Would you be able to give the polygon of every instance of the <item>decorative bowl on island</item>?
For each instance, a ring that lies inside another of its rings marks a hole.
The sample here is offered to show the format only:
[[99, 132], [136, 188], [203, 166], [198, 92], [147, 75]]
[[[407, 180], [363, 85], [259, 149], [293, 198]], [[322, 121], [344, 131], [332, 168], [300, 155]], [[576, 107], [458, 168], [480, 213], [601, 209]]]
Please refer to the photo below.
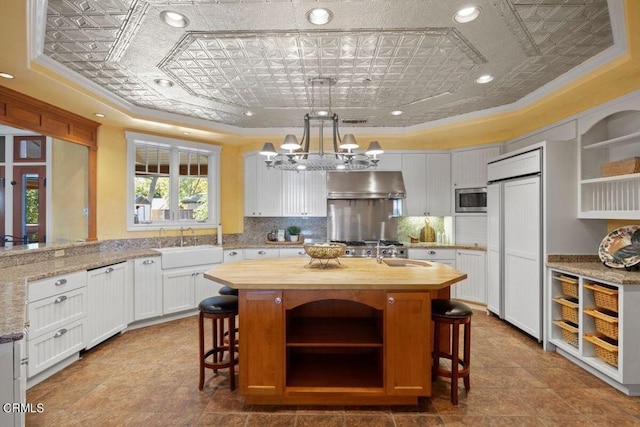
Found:
[[346, 245], [342, 243], [304, 243], [304, 249], [307, 255], [314, 259], [334, 259], [344, 255], [346, 249]]

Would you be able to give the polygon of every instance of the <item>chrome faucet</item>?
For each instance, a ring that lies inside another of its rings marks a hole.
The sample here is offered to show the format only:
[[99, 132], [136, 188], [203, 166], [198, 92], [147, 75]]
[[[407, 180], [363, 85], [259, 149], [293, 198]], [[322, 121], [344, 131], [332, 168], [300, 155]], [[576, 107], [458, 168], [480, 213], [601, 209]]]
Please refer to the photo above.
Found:
[[194, 230], [190, 227], [186, 228], [186, 229], [183, 227], [180, 228], [180, 247], [183, 247], [184, 245], [184, 231], [186, 231], [190, 230], [191, 232], [192, 238], [195, 242], [195, 234]]
[[165, 229], [161, 227], [159, 230], [159, 240], [158, 245], [161, 250], [162, 247], [162, 235], [164, 230]]
[[381, 246], [379, 240], [376, 247], [376, 260], [378, 264], [382, 263], [382, 261], [384, 253], [379, 250], [382, 249], [390, 249], [389, 253], [390, 257], [394, 258], [398, 256], [397, 246], [392, 244], [393, 245]]

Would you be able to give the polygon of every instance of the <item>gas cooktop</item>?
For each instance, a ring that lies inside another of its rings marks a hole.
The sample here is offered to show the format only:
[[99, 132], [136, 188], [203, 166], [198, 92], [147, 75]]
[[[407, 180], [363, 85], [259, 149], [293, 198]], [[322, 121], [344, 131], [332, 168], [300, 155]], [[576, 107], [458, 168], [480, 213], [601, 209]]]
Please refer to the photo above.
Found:
[[380, 256], [387, 258], [392, 257], [407, 258], [407, 252], [403, 247], [402, 249], [403, 244], [396, 240], [364, 241], [366, 240], [350, 241], [337, 241], [335, 240], [331, 243], [342, 243], [346, 245], [344, 257], [376, 257], [378, 251], [377, 246], [380, 245]]

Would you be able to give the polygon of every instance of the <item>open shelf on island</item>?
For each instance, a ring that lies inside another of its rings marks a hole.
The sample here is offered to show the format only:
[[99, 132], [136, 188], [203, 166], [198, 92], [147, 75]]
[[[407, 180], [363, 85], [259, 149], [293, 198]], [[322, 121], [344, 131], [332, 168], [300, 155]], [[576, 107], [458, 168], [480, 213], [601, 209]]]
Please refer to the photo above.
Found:
[[333, 389], [346, 387], [369, 388], [383, 388], [382, 366], [380, 362], [381, 350], [369, 349], [365, 352], [347, 353], [335, 352], [317, 353], [308, 353], [290, 348], [287, 363], [286, 387], [302, 387], [306, 388], [317, 387], [329, 387]]
[[318, 317], [294, 317], [289, 319], [286, 343], [287, 347], [328, 347], [382, 347], [382, 338], [374, 320], [370, 318], [356, 318], [342, 317], [338, 318]]

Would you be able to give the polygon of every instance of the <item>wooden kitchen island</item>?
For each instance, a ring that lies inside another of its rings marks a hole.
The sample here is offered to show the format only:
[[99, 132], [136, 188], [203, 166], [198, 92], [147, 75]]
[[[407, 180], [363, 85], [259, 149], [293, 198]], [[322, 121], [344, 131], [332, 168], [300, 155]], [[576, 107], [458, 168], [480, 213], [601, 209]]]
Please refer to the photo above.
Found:
[[301, 258], [275, 258], [221, 264], [206, 272], [204, 277], [239, 289], [240, 347], [240, 366], [239, 373], [240, 393], [246, 396], [246, 402], [252, 404], [370, 405], [377, 404], [416, 404], [419, 396], [431, 396], [431, 349], [432, 343], [431, 298], [449, 298], [449, 286], [468, 277], [448, 265], [430, 262], [394, 259], [388, 261], [407, 265], [392, 266], [378, 262], [373, 258], [340, 258], [340, 265], [333, 261], [325, 268]]

